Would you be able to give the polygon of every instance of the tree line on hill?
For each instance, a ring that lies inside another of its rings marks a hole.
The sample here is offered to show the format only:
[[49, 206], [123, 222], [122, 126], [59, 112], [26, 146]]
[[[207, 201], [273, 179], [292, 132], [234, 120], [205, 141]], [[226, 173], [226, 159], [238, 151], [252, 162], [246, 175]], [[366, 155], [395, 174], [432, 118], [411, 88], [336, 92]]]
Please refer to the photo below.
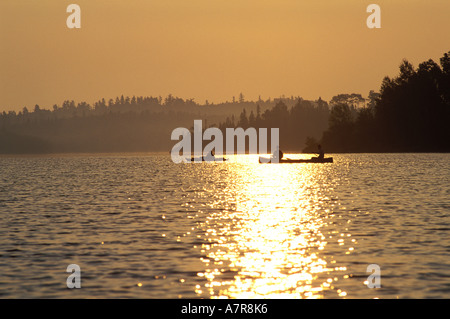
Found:
[[328, 128], [323, 134], [320, 140], [309, 139], [305, 151], [311, 151], [317, 148], [316, 144], [321, 143], [328, 152], [450, 152], [450, 51], [442, 56], [439, 64], [430, 59], [421, 63], [416, 69], [408, 60], [403, 60], [399, 68], [399, 74], [395, 77], [391, 78], [387, 76], [382, 81], [379, 95], [372, 92], [366, 107], [358, 109], [353, 108], [347, 103], [339, 102], [333, 106], [330, 112]]
[[187, 100], [170, 95], [166, 97], [120, 97], [107, 101], [103, 98], [92, 105], [85, 102], [64, 101], [61, 106], [55, 105], [49, 110], [36, 105], [31, 111], [25, 107], [19, 112], [12, 111], [0, 113], [0, 153], [104, 152], [165, 151], [169, 151], [175, 142], [170, 139], [171, 133], [177, 127], [192, 128], [194, 119], [202, 119], [205, 127], [219, 127], [225, 135], [226, 128], [280, 128], [280, 147], [286, 151], [316, 152], [319, 143], [329, 152], [450, 152], [450, 52], [443, 54], [439, 64], [430, 59], [422, 63], [416, 68], [405, 59], [401, 63], [398, 76], [391, 78], [386, 76], [382, 81], [379, 94], [371, 90], [367, 99], [356, 93], [336, 95], [328, 102], [321, 99], [310, 101], [294, 96], [248, 102], [241, 93], [237, 99], [217, 104], [206, 102], [201, 105], [192, 99]]
[[443, 54], [439, 65], [431, 59], [422, 63], [415, 69], [411, 63], [404, 59], [399, 68], [399, 75], [393, 78], [387, 76], [383, 79], [379, 93], [370, 90], [367, 100], [359, 94], [340, 94], [333, 97], [328, 104], [320, 99], [315, 102], [300, 100], [290, 108], [281, 100], [274, 107], [256, 115], [252, 112], [248, 116], [244, 109], [236, 123], [230, 118], [220, 125], [225, 137], [225, 128], [230, 127], [276, 127], [280, 128], [280, 147], [287, 151], [297, 151], [302, 144], [303, 152], [310, 153], [317, 152], [319, 143], [329, 152], [450, 152], [450, 52]]
[[174, 143], [170, 138], [172, 130], [178, 127], [192, 127], [194, 119], [202, 119], [207, 126], [215, 126], [226, 119], [230, 114], [238, 116], [243, 109], [255, 112], [259, 110], [264, 111], [271, 108], [279, 101], [283, 100], [286, 105], [293, 105], [299, 97], [285, 97], [273, 99], [250, 101], [246, 100], [241, 92], [238, 99], [217, 104], [206, 102], [202, 105], [191, 99], [184, 99], [170, 95], [165, 98], [159, 97], [130, 97], [122, 96], [107, 101], [103, 98], [92, 105], [85, 102], [64, 101], [61, 106], [55, 104], [51, 109], [41, 108], [38, 104], [31, 110], [25, 107], [19, 112], [12, 111], [0, 113], [0, 154], [82, 152], [128, 152], [167, 151], [171, 149]]

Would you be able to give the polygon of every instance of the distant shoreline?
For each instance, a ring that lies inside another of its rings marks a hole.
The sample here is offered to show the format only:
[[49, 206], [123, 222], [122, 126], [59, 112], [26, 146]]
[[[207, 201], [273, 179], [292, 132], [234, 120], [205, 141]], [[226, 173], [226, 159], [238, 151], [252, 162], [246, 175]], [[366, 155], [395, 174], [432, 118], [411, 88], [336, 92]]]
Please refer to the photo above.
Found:
[[[44, 157], [88, 157], [92, 156], [113, 157], [124, 157], [147, 156], [163, 155], [169, 157], [171, 156], [168, 152], [158, 151], [150, 151], [128, 152], [68, 152], [46, 153], [20, 153], [0, 154], [0, 158], [23, 157], [23, 158]], [[326, 153], [326, 156], [339, 155], [362, 154], [450, 154], [450, 152], [436, 152], [418, 151], [416, 152], [334, 152]], [[285, 155], [297, 155], [318, 156], [314, 153], [289, 152], [288, 150]], [[260, 153], [262, 154], [254, 153], [248, 154], [235, 154], [232, 156], [250, 155], [255, 156], [259, 155], [264, 156], [271, 155], [268, 153]], [[227, 154], [223, 154], [223, 156], [227, 157]]]

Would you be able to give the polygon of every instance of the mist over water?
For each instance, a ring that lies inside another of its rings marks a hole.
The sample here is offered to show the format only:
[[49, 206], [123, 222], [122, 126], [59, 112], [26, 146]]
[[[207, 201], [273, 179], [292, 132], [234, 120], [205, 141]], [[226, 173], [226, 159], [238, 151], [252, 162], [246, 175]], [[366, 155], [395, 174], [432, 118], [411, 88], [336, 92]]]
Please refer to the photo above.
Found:
[[[247, 155], [234, 156], [224, 163], [173, 164], [168, 154], [140, 154], [39, 156], [1, 158], [0, 183], [0, 297], [9, 298], [356, 298], [450, 298], [450, 292], [450, 215], [450, 158], [448, 154], [356, 154], [334, 155], [334, 164], [258, 164], [257, 156]], [[381, 289], [369, 289], [365, 283], [369, 274], [366, 270], [371, 263], [381, 267]], [[81, 289], [67, 289], [68, 264], [78, 264], [81, 269]], [[289, 157], [309, 156], [286, 154]]]

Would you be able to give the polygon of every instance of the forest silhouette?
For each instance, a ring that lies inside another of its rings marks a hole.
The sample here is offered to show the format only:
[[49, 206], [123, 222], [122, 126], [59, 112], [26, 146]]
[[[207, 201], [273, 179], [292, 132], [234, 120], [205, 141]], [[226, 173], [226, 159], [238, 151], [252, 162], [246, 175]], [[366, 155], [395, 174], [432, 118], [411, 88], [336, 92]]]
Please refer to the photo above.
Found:
[[285, 151], [315, 153], [319, 142], [329, 152], [450, 152], [450, 51], [442, 56], [439, 65], [431, 59], [422, 63], [416, 68], [405, 59], [400, 65], [399, 75], [393, 78], [385, 77], [382, 81], [379, 93], [370, 90], [367, 99], [356, 93], [335, 95], [328, 103], [320, 98], [314, 101], [305, 100], [300, 97], [282, 97], [274, 99], [247, 101], [242, 93], [231, 101], [215, 104], [207, 102], [200, 104], [191, 99], [184, 99], [170, 95], [166, 97], [119, 97], [107, 101], [103, 98], [92, 105], [85, 102], [64, 101], [61, 106], [55, 105], [50, 109], [45, 109], [36, 104], [32, 110], [25, 107], [19, 112], [12, 111], [0, 113], [0, 154], [87, 152], [128, 152], [169, 151], [175, 142], [170, 139], [172, 130], [178, 127], [192, 128], [194, 119], [203, 119], [203, 128], [218, 127], [225, 133], [225, 128], [270, 128], [275, 127], [280, 129], [280, 146]]
[[[415, 69], [411, 63], [404, 59], [400, 65], [398, 76], [391, 78], [386, 76], [382, 81], [379, 95], [371, 92], [367, 106], [357, 110], [347, 103], [338, 102], [331, 108], [328, 129], [323, 133], [320, 143], [326, 147], [328, 152], [450, 152], [450, 51], [440, 58], [440, 65], [430, 59], [422, 63]], [[314, 140], [310, 142], [305, 152], [314, 148]]]
[[[300, 99], [290, 110], [283, 101], [279, 101], [274, 108], [265, 111], [261, 116], [247, 115], [245, 111], [241, 112], [237, 127], [280, 127], [280, 147], [287, 151], [296, 151], [301, 147], [304, 153], [316, 153], [320, 144], [329, 152], [335, 153], [350, 152], [450, 152], [450, 51], [440, 58], [440, 65], [430, 59], [420, 64], [416, 70], [405, 58], [400, 65], [398, 76], [391, 79], [387, 76], [383, 79], [379, 93], [370, 90], [367, 100], [359, 94], [340, 94], [333, 97], [329, 104], [321, 99], [313, 103]], [[221, 126], [222, 130], [233, 125], [233, 121], [228, 120]], [[321, 134], [321, 139], [316, 137]]]

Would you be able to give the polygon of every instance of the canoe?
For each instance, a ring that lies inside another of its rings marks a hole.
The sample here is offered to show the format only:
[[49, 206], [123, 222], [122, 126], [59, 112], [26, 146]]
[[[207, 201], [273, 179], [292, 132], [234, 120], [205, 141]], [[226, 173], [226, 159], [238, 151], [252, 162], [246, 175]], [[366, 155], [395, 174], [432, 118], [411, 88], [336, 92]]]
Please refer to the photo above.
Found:
[[227, 161], [227, 159], [226, 158], [222, 158], [214, 157], [213, 158], [209, 157], [194, 157], [190, 158], [186, 158], [186, 161], [189, 162], [218, 162]]
[[[290, 159], [288, 158], [279, 160], [279, 163], [333, 163], [333, 158], [331, 157], [321, 159], [315, 158], [314, 157], [310, 159]], [[269, 164], [273, 162], [271, 162], [271, 158], [259, 157], [259, 163], [265, 163]]]

